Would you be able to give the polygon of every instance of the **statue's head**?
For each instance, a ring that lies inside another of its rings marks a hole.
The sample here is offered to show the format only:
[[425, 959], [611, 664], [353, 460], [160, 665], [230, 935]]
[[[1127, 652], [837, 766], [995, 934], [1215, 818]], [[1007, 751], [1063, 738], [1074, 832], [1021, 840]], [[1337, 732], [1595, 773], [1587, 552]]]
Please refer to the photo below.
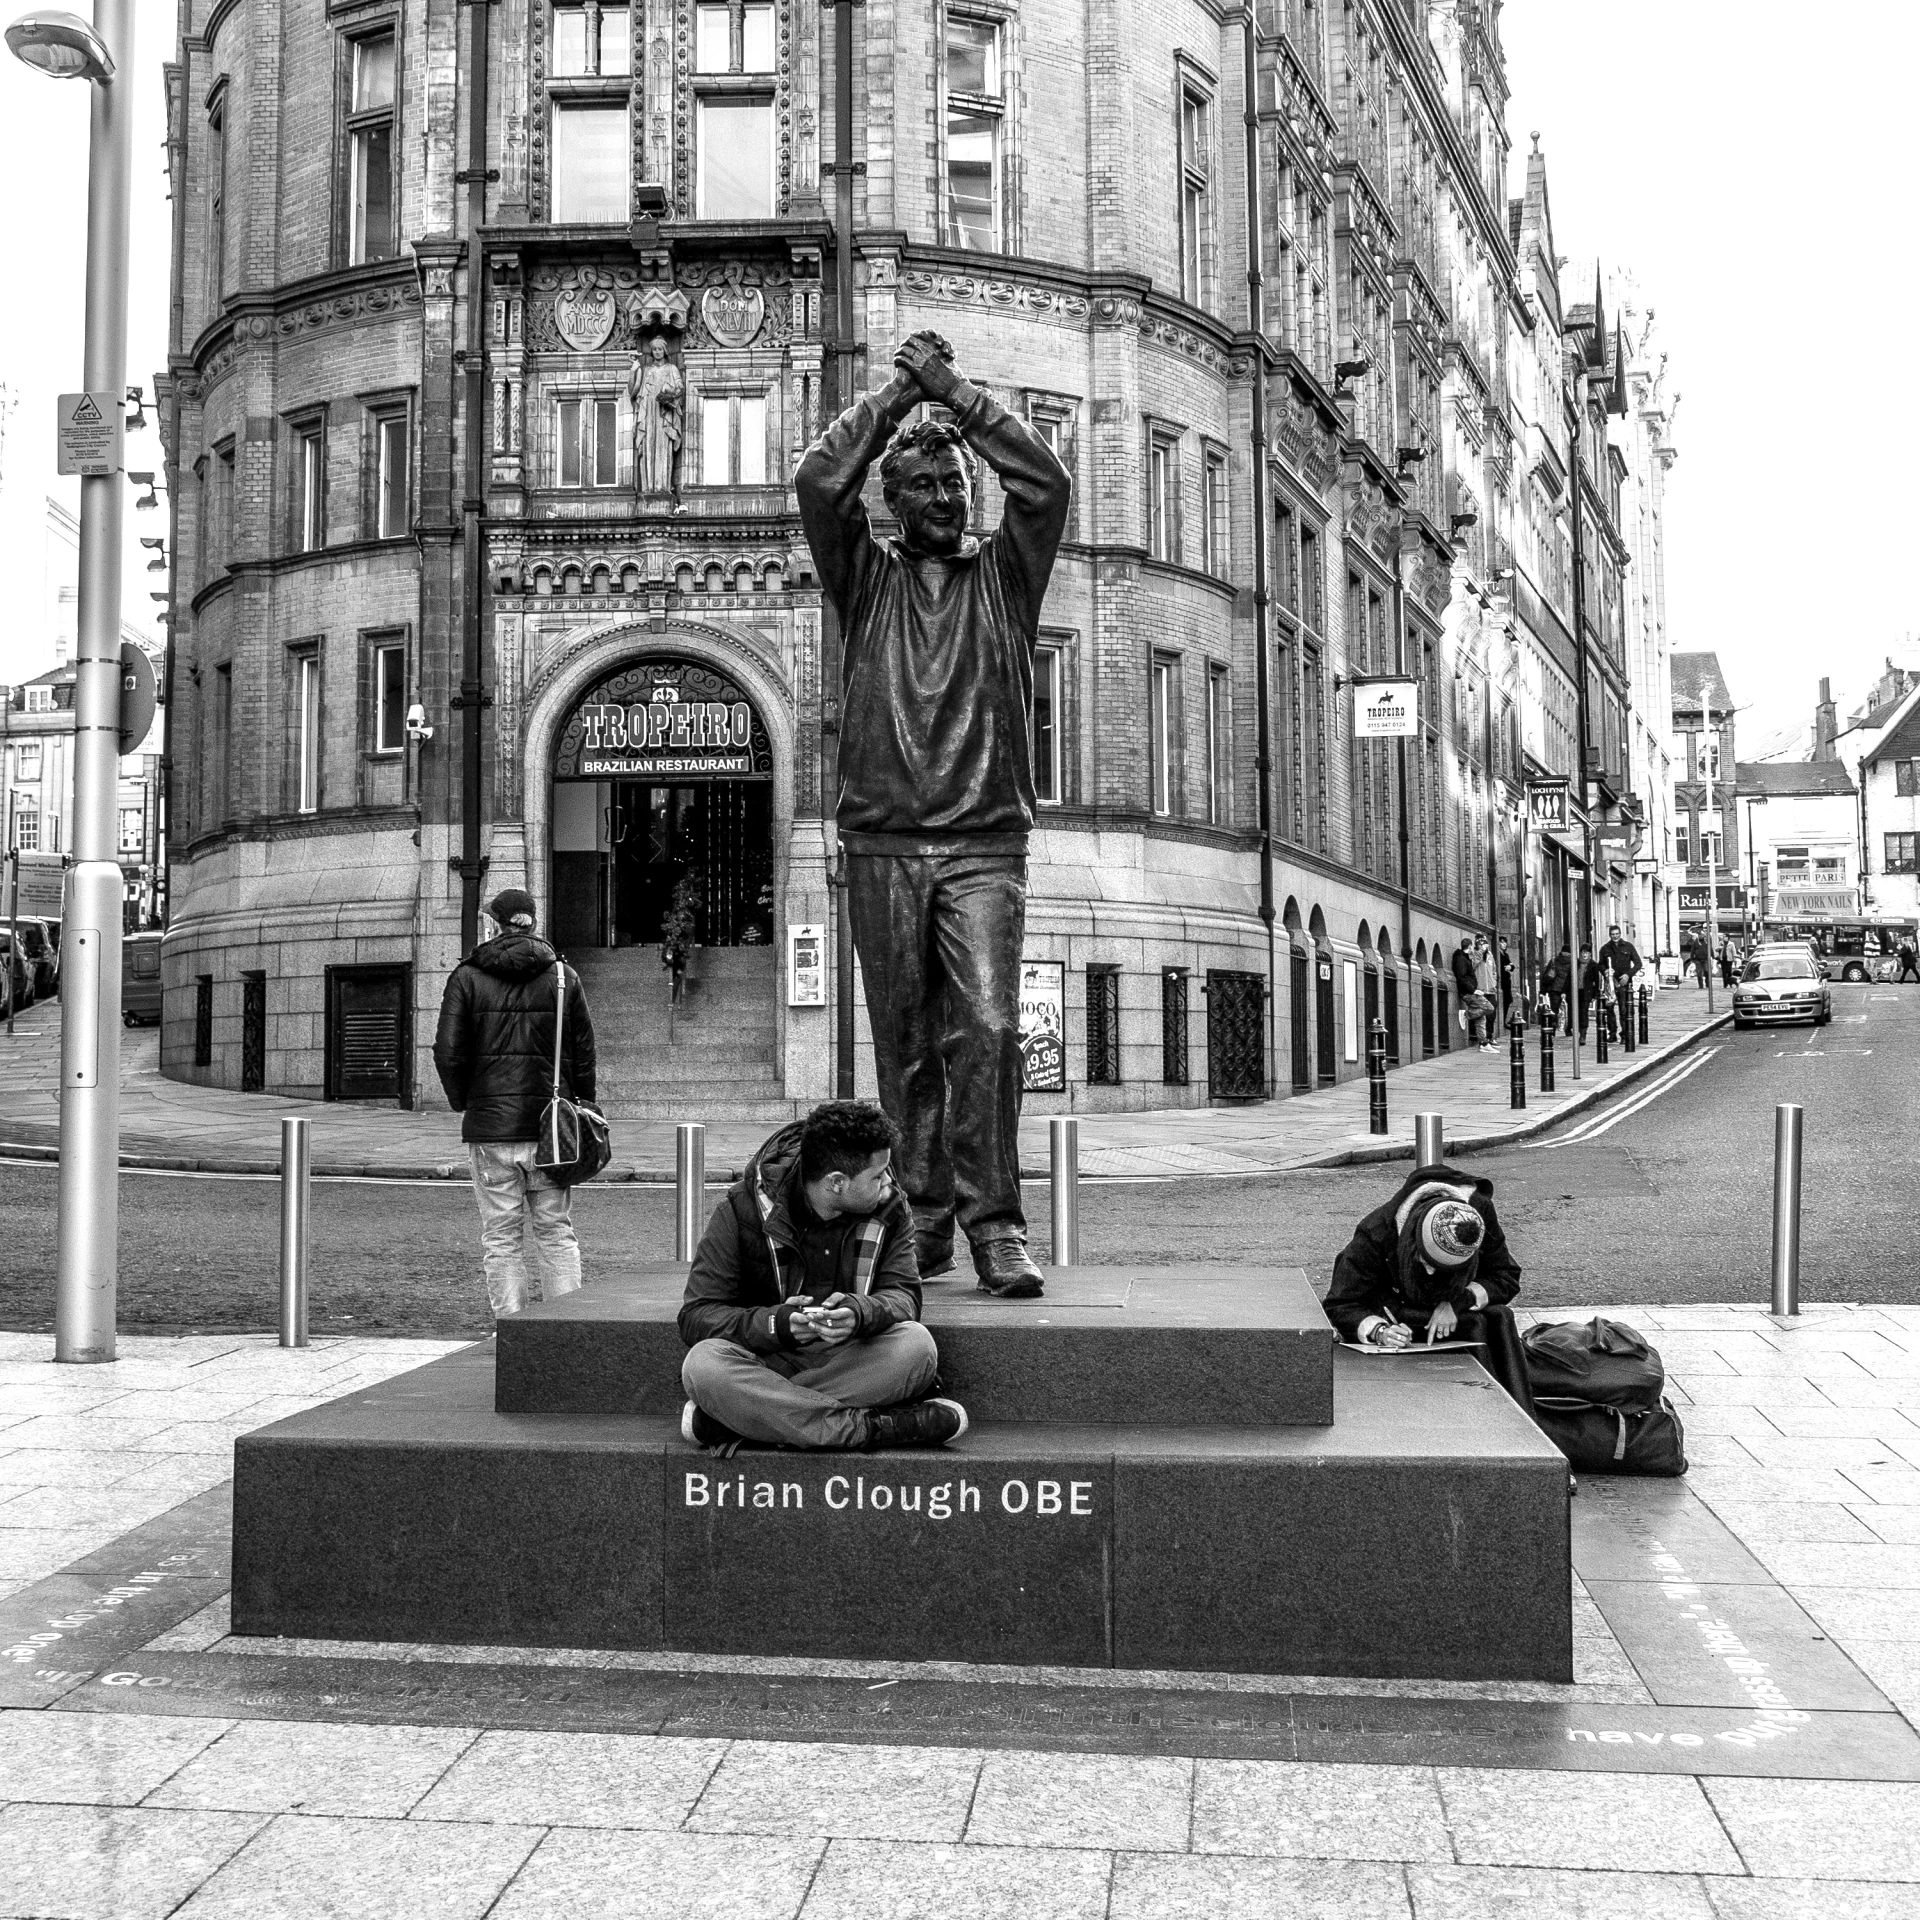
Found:
[[884, 501], [900, 523], [909, 547], [930, 554], [952, 554], [960, 548], [970, 519], [975, 466], [972, 454], [955, 429], [941, 423], [923, 420], [897, 433], [880, 464]]
[[655, 334], [651, 340], [649, 350], [650, 357], [656, 362], [664, 361], [667, 356], [666, 343], [661, 335]]

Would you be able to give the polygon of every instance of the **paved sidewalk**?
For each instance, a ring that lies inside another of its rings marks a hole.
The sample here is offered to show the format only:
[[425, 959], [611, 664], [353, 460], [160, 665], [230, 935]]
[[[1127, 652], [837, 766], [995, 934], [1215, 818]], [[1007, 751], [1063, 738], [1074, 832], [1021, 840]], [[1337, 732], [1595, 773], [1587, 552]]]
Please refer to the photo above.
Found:
[[[1368, 1085], [1363, 1077], [1333, 1088], [1253, 1106], [1175, 1108], [1081, 1115], [1081, 1173], [1087, 1179], [1245, 1175], [1411, 1155], [1414, 1112], [1441, 1111], [1451, 1144], [1487, 1145], [1537, 1132], [1660, 1064], [1708, 1030], [1704, 993], [1684, 988], [1660, 992], [1652, 1001], [1649, 1045], [1629, 1055], [1617, 1046], [1606, 1069], [1584, 1051], [1581, 1081], [1573, 1081], [1567, 1040], [1557, 1041], [1557, 1091], [1540, 1094], [1537, 1030], [1528, 1039], [1528, 1107], [1511, 1111], [1507, 1046], [1490, 1055], [1464, 1048], [1394, 1070], [1388, 1076], [1390, 1132], [1384, 1139], [1368, 1133]], [[280, 1116], [297, 1112], [313, 1119], [313, 1166], [318, 1173], [399, 1178], [464, 1178], [468, 1172], [457, 1117], [445, 1112], [407, 1113], [383, 1106], [302, 1101], [187, 1085], [159, 1074], [157, 1033], [140, 1030], [123, 1034], [121, 1122], [124, 1164], [207, 1171], [277, 1170]], [[10, 1042], [0, 1033], [0, 1152], [50, 1157], [58, 1129], [58, 1007], [48, 1004], [27, 1010]], [[615, 1159], [603, 1180], [672, 1181], [675, 1147], [673, 1123], [623, 1120], [614, 1124]], [[709, 1121], [706, 1162], [709, 1181], [733, 1178], [770, 1128]], [[1022, 1122], [1020, 1147], [1029, 1178], [1043, 1178], [1049, 1160], [1046, 1118], [1030, 1112]]]
[[[1654, 1920], [1913, 1920], [1920, 1892], [1920, 1307], [1822, 1308], [1783, 1323], [1752, 1307], [1619, 1308], [1663, 1349], [1695, 1466], [1685, 1483], [1586, 1481], [1576, 1508], [1576, 1683], [1568, 1687], [1395, 1683], [232, 1640], [225, 1632], [223, 1486], [233, 1435], [440, 1355], [446, 1343], [330, 1340], [292, 1354], [256, 1337], [127, 1338], [115, 1367], [54, 1368], [42, 1337], [0, 1334], [0, 1914], [131, 1920], [401, 1915], [417, 1920], [688, 1916], [690, 1920], [1235, 1920], [1298, 1915], [1318, 1920], [1585, 1920], [1627, 1912]], [[963, 1743], [914, 1725], [911, 1702], [930, 1685], [982, 1702]], [[844, 1739], [782, 1737], [779, 1709], [835, 1697], [858, 1732]], [[1372, 1728], [1373, 1761], [1286, 1757], [1341, 1725]], [[1788, 1702], [1715, 1715], [1716, 1687]], [[645, 1714], [620, 1713], [620, 1686], [651, 1688]]]

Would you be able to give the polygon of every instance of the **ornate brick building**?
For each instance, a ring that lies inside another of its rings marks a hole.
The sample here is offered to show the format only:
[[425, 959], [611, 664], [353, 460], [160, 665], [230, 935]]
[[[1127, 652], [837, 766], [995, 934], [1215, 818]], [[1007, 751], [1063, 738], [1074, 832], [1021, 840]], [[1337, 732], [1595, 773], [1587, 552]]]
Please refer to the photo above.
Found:
[[[1594, 630], [1618, 630], [1618, 481], [1605, 448], [1612, 345], [1602, 313], [1539, 316], [1521, 277], [1522, 208], [1509, 209], [1498, 6], [1413, 0], [1266, 0], [1253, 20], [1204, 0], [968, 0], [803, 7], [786, 0], [330, 0], [183, 0], [171, 102], [176, 318], [166, 391], [178, 585], [171, 713], [173, 907], [163, 1059], [170, 1073], [297, 1093], [437, 1099], [425, 1056], [441, 985], [496, 886], [526, 884], [595, 996], [616, 1112], [780, 1112], [870, 1077], [839, 1025], [833, 815], [837, 639], [799, 532], [790, 479], [800, 449], [845, 393], [884, 378], [894, 343], [922, 325], [1051, 440], [1076, 477], [1074, 517], [1042, 618], [1034, 727], [1042, 803], [1028, 935], [1035, 1022], [1058, 1021], [1064, 1087], [1036, 1104], [1171, 1105], [1305, 1088], [1357, 1072], [1376, 1010], [1398, 1060], [1450, 1043], [1445, 955], [1474, 927], [1548, 938], [1523, 815], [1526, 771], [1569, 774], [1590, 736], [1596, 816], [1626, 791], [1601, 713], [1624, 676], [1596, 666], [1588, 716], [1558, 536], [1519, 533], [1539, 476], [1583, 471], [1599, 514]], [[1357, 741], [1355, 708], [1378, 676], [1418, 683], [1414, 736]], [[659, 943], [679, 923], [698, 941], [685, 999], [672, 1005]], [[1534, 418], [1514, 360], [1537, 368]]]

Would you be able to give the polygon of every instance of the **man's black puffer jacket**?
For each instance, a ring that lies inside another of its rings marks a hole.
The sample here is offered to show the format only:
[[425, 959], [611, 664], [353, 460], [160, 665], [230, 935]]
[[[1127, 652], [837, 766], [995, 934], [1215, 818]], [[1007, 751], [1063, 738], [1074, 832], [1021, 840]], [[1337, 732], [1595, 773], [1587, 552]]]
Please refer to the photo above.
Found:
[[[538, 1137], [541, 1116], [552, 1091], [556, 998], [554, 949], [530, 932], [510, 932], [480, 946], [451, 975], [444, 994], [434, 1049], [435, 1066], [452, 1109], [463, 1114], [463, 1141], [531, 1141]], [[595, 1099], [595, 1040], [581, 981], [569, 966], [561, 1080], [563, 1091], [579, 1102]]]

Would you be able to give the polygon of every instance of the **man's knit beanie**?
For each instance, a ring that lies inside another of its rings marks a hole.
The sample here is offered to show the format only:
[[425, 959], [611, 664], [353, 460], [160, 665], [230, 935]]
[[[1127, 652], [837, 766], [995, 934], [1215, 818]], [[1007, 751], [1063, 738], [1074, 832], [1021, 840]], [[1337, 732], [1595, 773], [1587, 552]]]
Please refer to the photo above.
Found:
[[525, 890], [509, 888], [497, 894], [488, 907], [491, 915], [503, 928], [518, 925], [533, 926], [536, 913], [536, 904], [531, 894]]
[[1471, 1205], [1455, 1200], [1440, 1200], [1425, 1211], [1419, 1230], [1421, 1252], [1434, 1267], [1462, 1267], [1472, 1260], [1480, 1245], [1484, 1231], [1480, 1216]]

